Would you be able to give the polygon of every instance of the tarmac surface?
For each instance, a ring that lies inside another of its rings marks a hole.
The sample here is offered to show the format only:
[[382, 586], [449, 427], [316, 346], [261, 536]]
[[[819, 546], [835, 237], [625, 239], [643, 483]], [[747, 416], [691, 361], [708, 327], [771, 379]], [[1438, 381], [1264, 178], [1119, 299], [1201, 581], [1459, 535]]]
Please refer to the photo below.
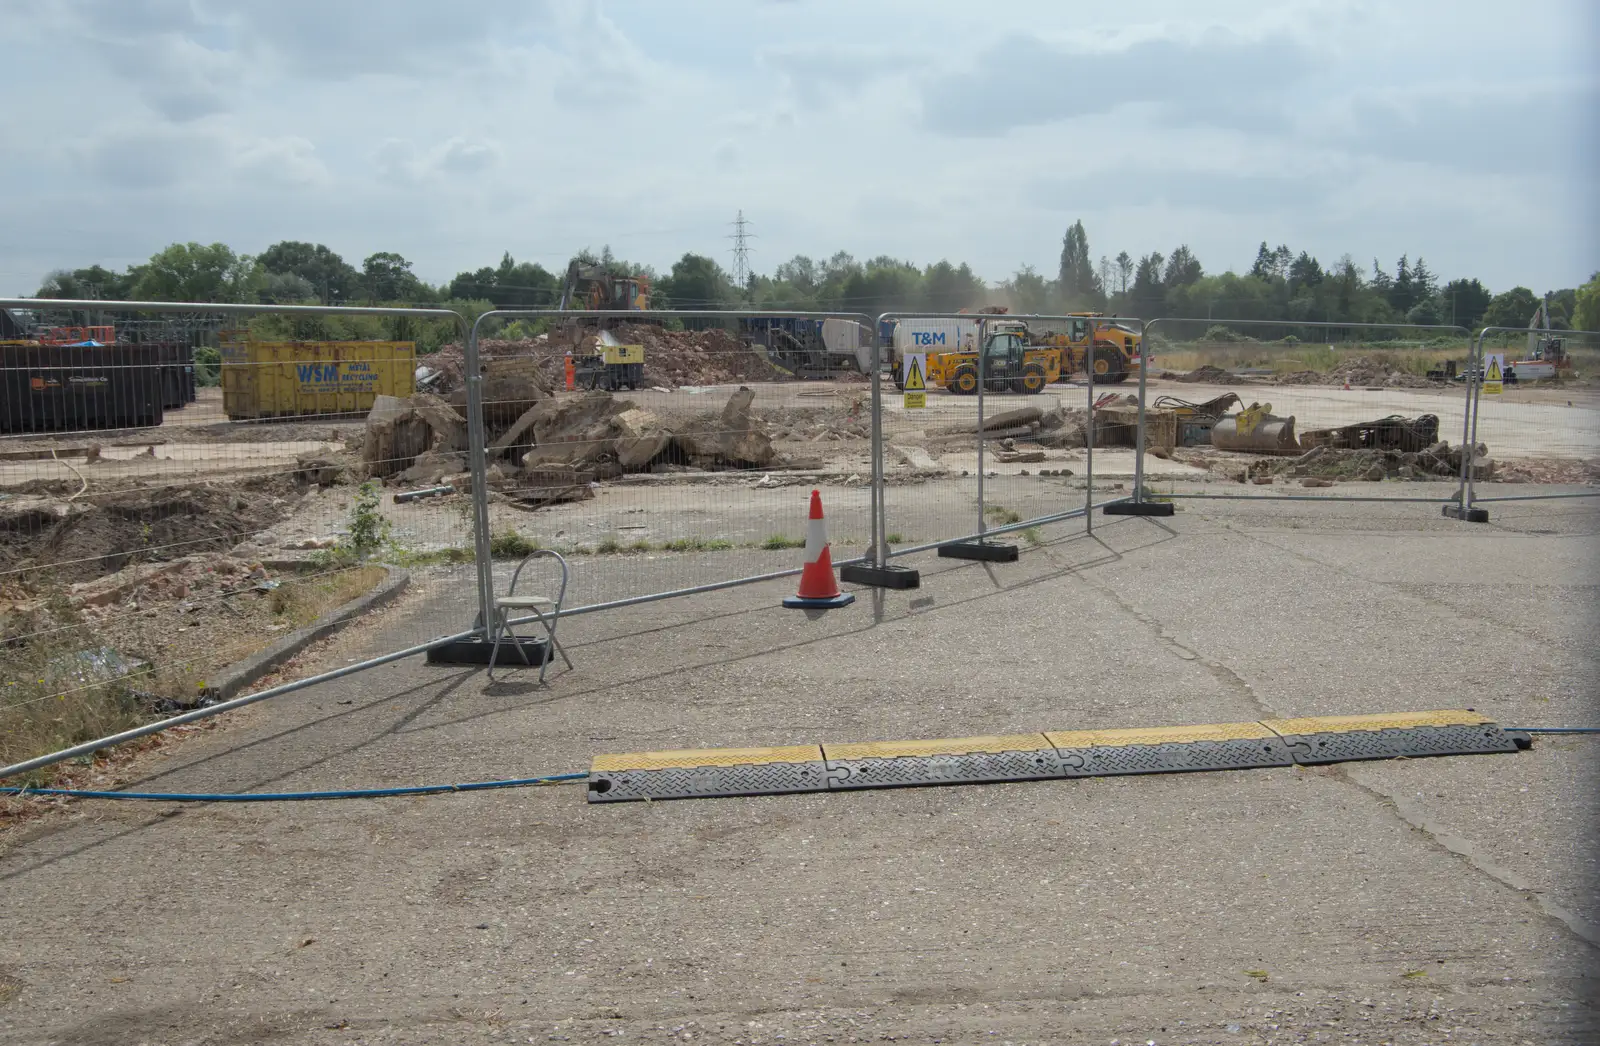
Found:
[[[1559, 1043], [1596, 1041], [1598, 737], [1543, 737], [1526, 753], [1326, 767], [596, 806], [575, 786], [372, 801], [250, 806], [77, 803], [0, 841], [0, 1043], [844, 1042], [1051, 1043]], [[139, 763], [143, 790], [242, 791], [408, 785], [584, 770], [593, 754], [650, 749], [898, 739], [1471, 706], [1508, 726], [1600, 725], [1595, 505], [1569, 501], [1496, 505], [1487, 526], [1442, 519], [1433, 505], [1186, 502], [1171, 520], [1103, 519], [1049, 526], [1016, 564], [980, 565], [920, 556], [921, 590], [860, 594], [854, 607], [817, 616], [778, 608], [785, 581], [567, 619], [560, 628], [575, 665], [538, 689], [530, 672], [490, 685], [480, 672], [403, 661], [274, 700]], [[465, 626], [470, 594], [424, 586], [332, 643], [323, 668]]]

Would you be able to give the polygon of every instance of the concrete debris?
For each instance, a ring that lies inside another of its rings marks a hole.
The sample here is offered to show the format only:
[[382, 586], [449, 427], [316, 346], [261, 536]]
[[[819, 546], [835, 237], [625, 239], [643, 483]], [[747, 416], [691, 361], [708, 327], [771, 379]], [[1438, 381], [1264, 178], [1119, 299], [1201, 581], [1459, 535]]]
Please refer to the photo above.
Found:
[[1003, 411], [985, 418], [983, 424], [983, 431], [995, 434], [997, 431], [1038, 424], [1042, 427], [1042, 420], [1046, 412], [1038, 406], [1026, 406]]
[[1385, 387], [1394, 388], [1429, 388], [1435, 385], [1424, 376], [1409, 373], [1399, 369], [1387, 357], [1362, 355], [1346, 358], [1327, 373], [1307, 370], [1280, 375], [1274, 380], [1279, 384], [1302, 385], [1348, 385], [1354, 388]]
[[378, 478], [390, 476], [410, 468], [416, 457], [430, 448], [433, 441], [433, 432], [427, 421], [409, 401], [386, 395], [377, 395], [367, 418], [362, 448], [363, 459], [367, 475]]
[[995, 453], [995, 460], [1000, 463], [1036, 463], [1046, 460], [1045, 450], [1032, 450], [1010, 451], [1002, 450]]
[[320, 456], [303, 456], [298, 458], [294, 472], [295, 481], [306, 486], [334, 486], [345, 479], [345, 468], [342, 463], [329, 457]]
[[923, 447], [890, 444], [887, 449], [903, 463], [915, 471], [944, 474], [948, 469], [934, 458]]
[[1204, 365], [1183, 375], [1172, 375], [1173, 379], [1181, 382], [1192, 383], [1221, 384], [1237, 382], [1237, 377], [1225, 369], [1212, 365]]

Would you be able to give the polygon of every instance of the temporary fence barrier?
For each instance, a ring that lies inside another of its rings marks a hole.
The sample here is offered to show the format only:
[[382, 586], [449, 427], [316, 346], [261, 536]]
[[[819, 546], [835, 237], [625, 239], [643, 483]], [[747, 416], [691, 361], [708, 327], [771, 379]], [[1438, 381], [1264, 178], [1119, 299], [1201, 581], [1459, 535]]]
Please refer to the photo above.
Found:
[[[1464, 429], [1463, 444], [1474, 452], [1462, 459], [1459, 483], [1459, 518], [1486, 523], [1489, 512], [1476, 506], [1499, 502], [1557, 500], [1600, 496], [1600, 487], [1577, 491], [1535, 491], [1477, 496], [1479, 479], [1521, 482], [1529, 479], [1552, 485], [1568, 480], [1593, 484], [1600, 476], [1600, 417], [1590, 404], [1549, 396], [1547, 389], [1560, 390], [1575, 372], [1575, 355], [1584, 354], [1587, 365], [1600, 365], [1600, 332], [1543, 328], [1485, 327], [1475, 337], [1468, 367], [1469, 425]], [[1497, 334], [1504, 343], [1516, 338], [1527, 338], [1521, 349], [1503, 343], [1498, 354], [1486, 350], [1487, 339]], [[1488, 418], [1484, 418], [1484, 392], [1492, 391]], [[1486, 461], [1478, 461], [1476, 449], [1487, 444]], [[1524, 382], [1551, 381], [1551, 386], [1529, 386]], [[1509, 452], [1497, 456], [1496, 447], [1505, 447]]]
[[[473, 486], [479, 555], [478, 617], [488, 620], [497, 583], [492, 560], [543, 545], [565, 554], [573, 566], [566, 617], [791, 576], [799, 572], [810, 485], [826, 484], [836, 563], [848, 565], [870, 557], [878, 510], [877, 486], [866, 476], [876, 421], [864, 385], [814, 386], [805, 376], [853, 374], [877, 382], [877, 338], [870, 316], [843, 312], [776, 310], [702, 310], [666, 313], [611, 310], [494, 310], [476, 318], [468, 337], [483, 359], [486, 421], [471, 426]], [[558, 388], [615, 390], [618, 396], [571, 397], [557, 409], [508, 400], [495, 381], [498, 348], [483, 336], [488, 326], [512, 322], [547, 328], [536, 365]]]
[[[874, 388], [874, 412], [884, 433], [874, 446], [874, 474], [882, 494], [872, 571], [888, 572], [891, 559], [931, 550], [952, 558], [1013, 559], [1015, 545], [991, 543], [995, 536], [1021, 532], [1032, 538], [1038, 526], [1083, 517], [1089, 529], [1096, 504], [1094, 402], [1105, 386], [1095, 383], [1094, 337], [1081, 357], [1073, 350], [1037, 344], [1048, 330], [1070, 335], [1074, 324], [1087, 330], [1113, 322], [1136, 327], [1137, 319], [1092, 319], [1064, 314], [978, 314], [928, 311], [884, 313], [878, 317], [878, 328], [896, 331], [890, 365], [898, 387], [907, 383], [906, 360], [917, 358], [926, 387], [920, 395], [913, 388], [899, 405], [888, 403], [880, 381]], [[1015, 440], [1049, 449], [998, 453], [990, 446]], [[891, 484], [886, 456], [891, 448], [902, 461]], [[1008, 411], [992, 414], [991, 396], [1004, 391]], [[1082, 508], [1072, 505], [1074, 487], [1084, 490]], [[881, 579], [856, 575], [872, 583], [896, 583], [892, 573]], [[1011, 410], [1037, 408], [1008, 419]], [[1106, 504], [1127, 500], [1124, 495], [1106, 499]], [[1113, 373], [1125, 379], [1128, 371], [1120, 366]], [[1082, 380], [1072, 379], [1082, 364]]]
[[[1464, 430], [1470, 414], [1470, 383], [1452, 376], [1441, 358], [1434, 379], [1398, 365], [1369, 376], [1355, 367], [1352, 381], [1330, 384], [1328, 376], [1304, 366], [1304, 382], [1282, 369], [1296, 364], [1295, 354], [1320, 351], [1307, 343], [1218, 343], [1197, 337], [1182, 350], [1161, 352], [1191, 374], [1209, 365], [1219, 371], [1217, 382], [1187, 383], [1151, 402], [1147, 380], [1159, 361], [1153, 340], [1185, 324], [1203, 332], [1217, 325], [1250, 329], [1273, 328], [1341, 334], [1413, 332], [1433, 337], [1458, 337], [1466, 343], [1470, 368], [1472, 333], [1462, 326], [1346, 323], [1291, 320], [1263, 321], [1162, 317], [1143, 325], [1143, 341], [1149, 365], [1140, 369], [1135, 500], [1230, 499], [1298, 501], [1379, 501], [1460, 504], [1460, 494], [1453, 489], [1433, 493], [1425, 487], [1367, 486], [1381, 480], [1403, 479], [1443, 486], [1454, 478], [1453, 458], [1424, 452], [1448, 438], [1459, 423]], [[1255, 456], [1245, 460], [1193, 448], [1225, 439]], [[1150, 446], [1160, 446], [1165, 460], [1160, 476], [1151, 476]], [[1231, 393], [1242, 397], [1224, 413], [1206, 400]], [[1350, 347], [1381, 356], [1395, 353], [1380, 341]], [[1413, 362], [1441, 355], [1440, 347], [1412, 347]], [[1271, 384], [1232, 381], [1238, 371], [1275, 379]], [[1222, 483], [1245, 489], [1225, 492], [1188, 489], [1190, 483], [1205, 486]], [[1226, 416], [1225, 436], [1212, 442], [1211, 423]], [[1282, 486], [1298, 482], [1304, 489], [1284, 494]], [[1153, 416], [1163, 422], [1161, 433], [1152, 432]], [[1239, 366], [1239, 355], [1251, 357], [1250, 366]], [[1328, 356], [1335, 358], [1335, 343], [1329, 343]]]
[[[1180, 498], [1442, 502], [1463, 517], [1486, 501], [1594, 495], [1595, 491], [1478, 497], [1468, 455], [1450, 493], [1431, 496], [1348, 486], [1239, 494], [1180, 488], [1172, 469], [1152, 477], [1149, 447], [1182, 438], [1149, 399], [1156, 335], [1199, 320], [953, 313], [712, 310], [678, 313], [494, 309], [471, 321], [450, 309], [6, 299], [0, 308], [64, 315], [47, 360], [25, 346], [0, 345], [0, 390], [13, 401], [78, 382], [77, 398], [6, 415], [19, 428], [65, 425], [82, 436], [69, 456], [55, 437], [21, 432], [0, 438], [0, 475], [13, 543], [0, 572], [14, 590], [66, 560], [172, 560], [219, 539], [178, 535], [104, 556], [43, 544], [52, 514], [18, 512], [19, 492], [42, 490], [69, 515], [148, 480], [249, 492], [251, 483], [322, 485], [317, 447], [363, 440], [362, 471], [407, 478], [378, 505], [334, 491], [310, 517], [321, 543], [346, 524], [336, 549], [284, 549], [313, 564], [308, 575], [278, 578], [288, 565], [267, 563], [246, 582], [262, 595], [348, 570], [351, 545], [387, 544], [388, 559], [410, 565], [430, 609], [384, 635], [393, 652], [226, 702], [164, 720], [0, 769], [2, 777], [459, 641], [482, 642], [502, 573], [536, 546], [570, 554], [573, 584], [563, 615], [585, 614], [797, 575], [809, 487], [822, 486], [843, 580], [910, 588], [918, 576], [896, 561], [926, 551], [972, 558], [1014, 558], [1015, 548], [994, 539], [1081, 517], [1091, 531], [1094, 511], [1162, 515]], [[1371, 401], [1295, 385], [1249, 386], [1307, 407], [1306, 421], [1323, 430], [1379, 420], [1409, 395], [1436, 398], [1440, 440], [1459, 422], [1465, 447], [1503, 431], [1494, 407], [1480, 420], [1485, 336], [1513, 331], [1364, 324], [1228, 320], [1230, 326], [1349, 332], [1419, 330], [1469, 336], [1468, 366], [1459, 399], [1421, 389]], [[946, 391], [954, 364], [924, 370], [924, 407], [891, 400], [883, 384], [886, 325], [911, 333], [919, 319], [971, 338], [976, 357], [970, 397]], [[326, 401], [272, 370], [301, 361], [224, 338], [227, 316], [279, 315], [282, 341], [310, 343], [307, 381], [357, 362], [361, 386], [409, 375], [421, 396], [384, 415], [340, 380]], [[1063, 379], [1033, 394], [1025, 372], [995, 374], [986, 342], [1020, 320], [1033, 334], [1086, 323], [1084, 352], [1063, 352]], [[223, 349], [228, 388], [189, 389], [180, 368], [209, 366], [178, 349], [94, 355], [97, 345], [54, 343], [107, 327], [139, 331], [138, 345], [162, 345], [161, 316], [182, 316], [186, 346]], [[41, 700], [62, 699], [124, 669], [105, 650], [65, 650], [33, 686]], [[141, 612], [227, 614], [229, 591], [202, 600], [180, 586], [149, 585], [134, 592]], [[1137, 394], [1123, 394], [1132, 371], [1097, 358], [1093, 329], [1107, 323], [1139, 336]], [[391, 323], [382, 342], [324, 360], [337, 317]], [[97, 401], [108, 425], [142, 417], [133, 405], [161, 400], [160, 427], [92, 434], [80, 429]], [[132, 401], [94, 400], [107, 367], [162, 375], [132, 388]], [[426, 323], [461, 337], [460, 349], [413, 357], [404, 346]], [[867, 380], [817, 385], [792, 378], [830, 370], [829, 358], [851, 358]], [[1577, 452], [1600, 441], [1587, 417], [1575, 425]], [[997, 406], [1040, 408], [996, 426]], [[310, 423], [327, 430], [328, 439], [292, 440]], [[9, 638], [36, 639], [52, 625], [23, 626]], [[821, 336], [825, 324], [834, 335], [857, 324], [854, 344]], [[1026, 394], [990, 401], [999, 380]], [[1192, 361], [1222, 360], [1222, 351], [1200, 346]], [[258, 515], [239, 524], [253, 534], [272, 522]], [[493, 333], [545, 340], [497, 345]], [[621, 392], [622, 397], [583, 397], [585, 387]], [[103, 732], [85, 721], [78, 736]]]
[[[436, 554], [463, 545], [470, 513], [430, 506], [429, 515], [398, 518], [383, 490], [362, 481], [406, 468], [392, 447], [373, 445], [368, 417], [378, 393], [412, 395], [418, 337], [461, 343], [468, 324], [453, 309], [31, 299], [0, 299], [10, 337], [0, 347], [0, 616], [6, 653], [0, 675], [1, 762], [52, 741], [97, 736], [156, 712], [201, 717], [215, 713], [254, 679], [230, 670], [235, 662], [268, 657], [263, 672], [315, 635], [305, 627], [368, 590], [396, 591], [389, 565], [411, 565], [414, 584], [448, 590], [466, 556]], [[415, 653], [439, 641], [432, 620], [391, 627], [384, 642]], [[251, 701], [301, 688], [326, 676], [303, 678], [240, 700]], [[171, 727], [180, 720], [160, 720], [120, 739]], [[461, 406], [473, 410], [469, 384]], [[381, 657], [341, 671], [384, 663]]]

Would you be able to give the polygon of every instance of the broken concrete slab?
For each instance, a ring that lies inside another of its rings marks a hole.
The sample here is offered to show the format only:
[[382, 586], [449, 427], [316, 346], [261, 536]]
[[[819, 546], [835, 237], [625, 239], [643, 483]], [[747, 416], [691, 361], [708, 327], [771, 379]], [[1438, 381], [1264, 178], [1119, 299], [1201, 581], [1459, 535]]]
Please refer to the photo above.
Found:
[[1045, 413], [1042, 408], [1035, 406], [1027, 406], [999, 412], [984, 419], [982, 428], [986, 432], [993, 433], [997, 430], [1029, 426], [1040, 423]]
[[923, 448], [915, 446], [905, 446], [890, 444], [888, 449], [893, 454], [904, 464], [918, 471], [942, 473], [948, 471], [946, 467], [936, 460]]

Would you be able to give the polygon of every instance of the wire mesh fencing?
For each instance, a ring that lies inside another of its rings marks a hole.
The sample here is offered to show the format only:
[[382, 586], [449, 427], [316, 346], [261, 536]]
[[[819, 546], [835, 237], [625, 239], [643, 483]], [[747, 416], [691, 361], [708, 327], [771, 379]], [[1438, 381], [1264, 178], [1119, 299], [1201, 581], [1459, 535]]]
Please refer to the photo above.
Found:
[[810, 489], [822, 489], [834, 562], [864, 555], [872, 537], [870, 366], [872, 362], [871, 328], [866, 317], [823, 313], [641, 313], [504, 311], [480, 319], [478, 347], [483, 372], [485, 504], [493, 593], [503, 593], [517, 561], [540, 547], [561, 553], [570, 569], [566, 614], [799, 572], [803, 557]]
[[1600, 398], [1591, 384], [1600, 367], [1600, 332], [1487, 328], [1478, 335], [1472, 373], [1473, 381], [1469, 440], [1478, 451], [1462, 474], [1469, 503], [1600, 496]]
[[1131, 448], [1105, 456], [1092, 446], [1091, 409], [1097, 397], [1126, 383], [1138, 364], [1138, 322], [1103, 317], [934, 313], [930, 314], [886, 314], [878, 319], [889, 340], [883, 351], [892, 382], [881, 387], [884, 470], [884, 529], [890, 554], [901, 555], [964, 540], [1007, 534], [1028, 544], [1042, 539], [1038, 526], [1087, 513], [1089, 505], [1131, 494], [1134, 456]]
[[1237, 497], [1456, 501], [1467, 439], [1472, 339], [1465, 329], [1228, 320], [1227, 326], [1194, 320], [1157, 319], [1143, 328], [1151, 366], [1144, 376], [1142, 403], [1107, 405], [1107, 413], [1143, 408], [1146, 439], [1142, 449], [1146, 494], [1176, 498]]
[[[435, 549], [469, 545], [471, 505], [424, 520], [394, 518], [384, 482], [408, 468], [395, 444], [372, 440], [374, 405], [408, 403], [415, 392], [418, 344], [437, 344], [464, 330], [460, 317], [440, 310], [201, 306], [160, 303], [55, 303], [6, 301], [7, 336], [0, 343], [0, 685], [0, 762], [93, 737], [149, 716], [191, 708], [228, 695], [239, 682], [228, 670], [390, 580], [390, 567]], [[418, 620], [395, 644], [424, 641], [432, 624]]]

